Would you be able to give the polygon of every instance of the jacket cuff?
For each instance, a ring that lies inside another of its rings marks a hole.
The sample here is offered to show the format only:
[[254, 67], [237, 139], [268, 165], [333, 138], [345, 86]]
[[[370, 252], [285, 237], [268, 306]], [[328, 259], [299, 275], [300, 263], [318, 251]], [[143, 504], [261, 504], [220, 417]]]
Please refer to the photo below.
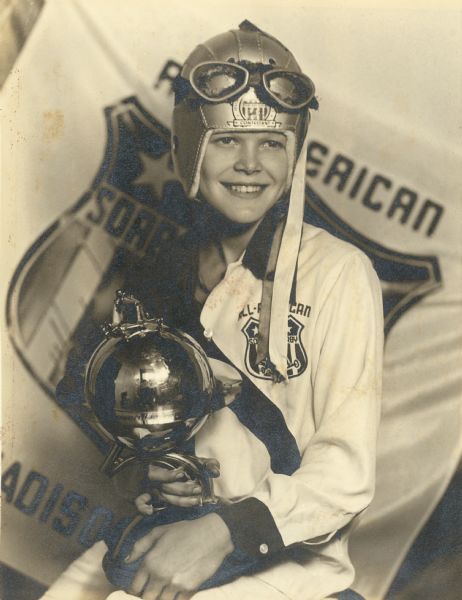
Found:
[[255, 498], [248, 498], [236, 503], [222, 506], [215, 511], [223, 520], [229, 529], [235, 547], [253, 557], [263, 557], [271, 555], [284, 549], [284, 544], [270, 511], [264, 503]]

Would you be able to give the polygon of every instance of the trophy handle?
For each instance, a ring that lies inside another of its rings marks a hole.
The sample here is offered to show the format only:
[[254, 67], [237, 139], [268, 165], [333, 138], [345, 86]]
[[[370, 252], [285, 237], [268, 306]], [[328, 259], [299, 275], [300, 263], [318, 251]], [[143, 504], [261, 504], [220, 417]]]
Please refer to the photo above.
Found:
[[103, 462], [100, 469], [103, 473], [111, 477], [115, 475], [127, 466], [133, 463], [147, 463], [169, 469], [176, 469], [181, 467], [184, 471], [187, 479], [192, 480], [197, 480], [201, 485], [202, 490], [201, 499], [201, 504], [215, 504], [219, 501], [214, 492], [213, 480], [207, 471], [206, 467], [200, 459], [192, 455], [172, 452], [166, 453], [159, 456], [145, 456], [141, 462], [135, 453], [128, 451], [126, 447], [120, 443], [114, 442]]
[[192, 455], [170, 452], [163, 455], [150, 461], [150, 464], [156, 465], [165, 468], [175, 469], [180, 467], [183, 468], [187, 478], [193, 480], [200, 482], [202, 490], [201, 499], [201, 504], [215, 504], [219, 501], [214, 492], [213, 480], [210, 476], [203, 462], [198, 458]]

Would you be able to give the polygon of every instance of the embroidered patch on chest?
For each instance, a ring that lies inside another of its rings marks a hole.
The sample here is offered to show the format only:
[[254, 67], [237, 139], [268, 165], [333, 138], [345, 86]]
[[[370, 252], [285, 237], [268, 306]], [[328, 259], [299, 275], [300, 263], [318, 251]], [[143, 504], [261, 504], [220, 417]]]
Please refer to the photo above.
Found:
[[[308, 365], [308, 360], [306, 352], [301, 339], [301, 333], [304, 327], [294, 316], [288, 315], [288, 327], [287, 338], [288, 342], [287, 359], [287, 373], [289, 378], [297, 377], [305, 371]], [[245, 364], [246, 368], [250, 374], [261, 379], [272, 379], [272, 371], [267, 363], [267, 358], [257, 363], [257, 343], [259, 328], [259, 320], [250, 316], [241, 330], [246, 337]]]

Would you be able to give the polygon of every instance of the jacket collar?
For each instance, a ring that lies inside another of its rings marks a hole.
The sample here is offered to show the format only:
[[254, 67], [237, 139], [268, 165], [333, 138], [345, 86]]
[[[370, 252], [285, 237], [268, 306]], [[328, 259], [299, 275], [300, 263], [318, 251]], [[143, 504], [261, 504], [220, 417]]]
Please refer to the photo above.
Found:
[[[266, 270], [274, 234], [279, 221], [283, 218], [283, 213], [280, 206], [276, 205], [264, 217], [251, 239], [248, 245], [242, 261], [243, 266], [249, 269], [256, 278], [263, 280], [266, 275]], [[274, 278], [274, 273], [268, 273], [268, 278]]]

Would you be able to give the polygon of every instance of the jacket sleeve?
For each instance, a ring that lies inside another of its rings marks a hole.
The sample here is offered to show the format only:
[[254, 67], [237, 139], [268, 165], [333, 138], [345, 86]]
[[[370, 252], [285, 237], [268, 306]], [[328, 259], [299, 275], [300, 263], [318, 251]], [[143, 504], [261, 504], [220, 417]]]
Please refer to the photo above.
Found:
[[[368, 506], [374, 495], [376, 439], [380, 410], [382, 357], [383, 349], [383, 318], [381, 292], [378, 279], [367, 257], [355, 249], [347, 256], [342, 265], [327, 277], [322, 290], [321, 307], [316, 318], [311, 360], [312, 410], [315, 426], [315, 434], [301, 444], [301, 465], [291, 476], [271, 473], [254, 491], [252, 497], [226, 507], [219, 513], [228, 525], [235, 543], [252, 554], [276, 552], [285, 546], [300, 542], [315, 544], [326, 542]], [[285, 384], [290, 394], [290, 382]]]

